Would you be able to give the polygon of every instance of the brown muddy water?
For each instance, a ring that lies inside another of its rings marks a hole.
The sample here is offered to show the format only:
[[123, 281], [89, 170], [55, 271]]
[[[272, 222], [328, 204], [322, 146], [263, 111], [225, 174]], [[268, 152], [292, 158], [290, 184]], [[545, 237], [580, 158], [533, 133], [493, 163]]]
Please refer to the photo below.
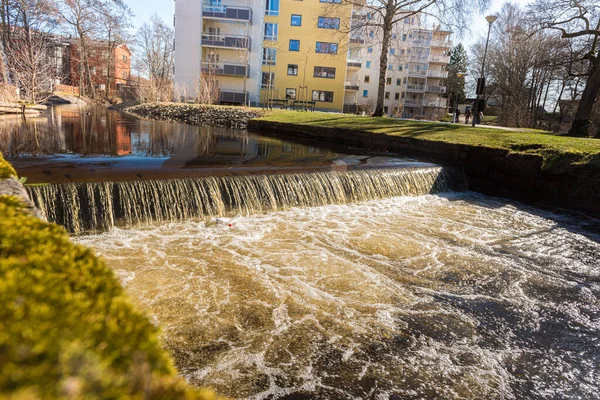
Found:
[[[113, 217], [122, 222], [100, 225], [83, 235], [72, 236], [74, 241], [92, 247], [107, 260], [133, 299], [162, 329], [162, 340], [173, 355], [180, 372], [193, 385], [214, 387], [220, 394], [235, 398], [276, 399], [600, 399], [600, 221], [582, 214], [543, 210], [469, 192], [451, 192], [461, 187], [461, 176], [456, 170], [399, 158], [344, 155], [262, 138], [245, 132], [220, 132], [213, 143], [236, 149], [228, 160], [202, 152], [208, 130], [187, 126], [140, 121], [113, 114], [128, 121], [131, 148], [127, 154], [103, 153], [104, 162], [120, 162], [143, 155], [153, 165], [151, 179], [90, 181], [82, 171], [80, 181], [50, 167], [39, 176], [63, 176], [53, 184], [29, 189], [50, 216], [55, 209], [83, 208], [92, 198], [101, 211], [92, 214], [99, 222]], [[189, 150], [187, 166], [214, 165], [218, 158], [221, 173], [179, 176], [169, 180], [158, 170], [184, 147], [168, 146], [168, 155], [149, 150], [160, 137], [167, 143], [203, 143]], [[61, 151], [37, 152], [30, 148], [10, 159], [18, 166], [45, 169], [44, 160], [62, 159], [73, 171], [97, 156], [65, 145]], [[234, 164], [275, 165], [307, 163], [308, 154], [320, 155], [319, 170], [227, 171]], [[251, 156], [240, 149], [240, 143], [267, 143], [268, 162], [249, 145]], [[91, 214], [77, 211], [70, 214], [70, 220], [89, 219]], [[139, 218], [129, 220], [121, 215], [123, 206]], [[103, 206], [102, 194], [115, 203]], [[59, 134], [65, 125], [51, 123]], [[294, 149], [286, 159], [284, 149]], [[353, 168], [361, 164], [373, 164], [366, 168]]]

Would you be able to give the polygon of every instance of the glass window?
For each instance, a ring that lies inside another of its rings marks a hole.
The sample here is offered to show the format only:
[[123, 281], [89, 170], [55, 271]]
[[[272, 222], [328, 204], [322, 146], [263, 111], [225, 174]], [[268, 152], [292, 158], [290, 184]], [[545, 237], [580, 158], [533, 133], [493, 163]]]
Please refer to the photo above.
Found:
[[301, 26], [302, 20], [302, 16], [300, 15], [292, 14], [291, 17], [291, 26]]
[[391, 81], [392, 79], [393, 78], [389, 77], [387, 78], [386, 79], [386, 85], [391, 85]]
[[366, 61], [366, 68], [371, 68], [371, 61]]
[[397, 38], [397, 34], [395, 33], [392, 34], [392, 39], [396, 39]]
[[363, 97], [368, 97], [368, 90], [363, 90]]
[[300, 49], [300, 40], [298, 40], [290, 39], [289, 44], [289, 50], [292, 51], [299, 51]]
[[369, 52], [367, 53], [372, 53], [373, 51], [373, 50], [372, 46], [369, 46], [367, 51]]
[[402, 65], [399, 65], [398, 67], [398, 71], [402, 71], [403, 69]]
[[403, 34], [402, 37], [402, 41], [406, 41], [406, 36], [407, 38], [406, 34]]
[[389, 99], [390, 97], [390, 92], [385, 92], [385, 99]]
[[277, 41], [278, 35], [278, 24], [274, 23], [265, 23], [264, 40], [275, 41]]
[[335, 78], [335, 76], [336, 68], [315, 66], [314, 69], [314, 77], [325, 78]]
[[265, 15], [278, 16], [279, 14], [279, 0], [266, 0], [265, 9]]
[[399, 78], [397, 78], [396, 84], [397, 86], [401, 86], [401, 79]]
[[333, 102], [333, 98], [334, 92], [328, 91], [323, 91], [313, 90], [312, 95], [312, 97], [313, 101], [326, 102]]
[[288, 64], [288, 68], [287, 73], [288, 75], [297, 76], [298, 74], [298, 65], [294, 64]]
[[399, 100], [399, 97], [400, 93], [395, 93], [395, 98], [394, 96], [395, 100]]
[[265, 65], [275, 65], [276, 63], [277, 48], [269, 48], [265, 47], [264, 49], [263, 47], [263, 57], [262, 64]]
[[336, 43], [320, 42], [316, 42], [316, 53], [331, 54], [337, 54], [338, 48], [338, 44]]
[[286, 99], [293, 100], [297, 99], [296, 98], [296, 89], [294, 88], [286, 88]]
[[374, 37], [374, 32], [372, 29], [369, 33], [369, 37], [372, 38]]
[[365, 83], [369, 83], [370, 81], [370, 77], [369, 75], [365, 75], [364, 80]]
[[275, 73], [273, 72], [269, 74], [268, 72], [262, 72], [261, 88], [264, 89], [270, 87], [272, 88], [274, 85]]
[[395, 55], [395, 49], [393, 48], [390, 49], [390, 54], [393, 55]]
[[318, 17], [318, 26], [319, 28], [330, 29], [339, 29], [340, 25], [340, 18], [322, 17]]
[[393, 69], [393, 65], [392, 64], [388, 64], [388, 70], [392, 70]]

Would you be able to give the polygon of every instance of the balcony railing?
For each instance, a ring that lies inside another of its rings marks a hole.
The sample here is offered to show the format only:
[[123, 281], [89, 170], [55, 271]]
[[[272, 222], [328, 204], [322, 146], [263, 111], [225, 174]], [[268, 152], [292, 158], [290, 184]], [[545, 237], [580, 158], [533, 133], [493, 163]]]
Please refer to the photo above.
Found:
[[203, 4], [202, 11], [202, 16], [207, 18], [228, 19], [240, 20], [252, 22], [252, 10], [247, 7], [236, 6]]
[[421, 77], [429, 76], [427, 74], [427, 70], [409, 70], [405, 72], [407, 73], [406, 74], [410, 76]]
[[447, 102], [445, 101], [424, 101], [423, 104], [423, 106], [427, 107], [436, 108], [446, 108], [447, 106]]
[[279, 16], [279, 11], [277, 10], [265, 10], [265, 15], [268, 16]]
[[406, 90], [409, 91], [413, 91], [420, 92], [424, 91], [424, 86], [426, 85], [418, 84], [407, 84], [406, 86]]
[[440, 93], [446, 93], [446, 86], [439, 86], [431, 85], [427, 85], [427, 89], [426, 90], [427, 92]]
[[404, 102], [404, 106], [413, 107], [419, 107], [423, 106], [423, 100], [421, 99], [405, 99]]
[[250, 37], [246, 36], [230, 35], [222, 35], [202, 34], [202, 45], [206, 46], [223, 47], [229, 48], [250, 49], [251, 47], [251, 41]]
[[365, 42], [366, 41], [362, 38], [358, 37], [351, 37], [349, 40], [350, 43], [353, 44], [364, 44]]
[[274, 83], [268, 84], [268, 83], [266, 84], [264, 83], [260, 85], [260, 89], [263, 90], [270, 89], [274, 89]]
[[354, 82], [346, 81], [345, 84], [345, 89], [351, 91], [358, 91], [359, 89], [359, 84], [358, 82]]
[[249, 66], [243, 64], [223, 62], [202, 62], [202, 72], [207, 73], [218, 75], [239, 76], [249, 76]]
[[452, 47], [452, 41], [448, 40], [431, 40], [430, 45], [432, 47], [445, 47], [449, 48]]
[[449, 63], [450, 56], [440, 55], [431, 55], [429, 58], [429, 62], [448, 63]]
[[360, 61], [354, 60], [348, 60], [347, 63], [347, 67], [352, 68], [361, 68], [362, 64]]
[[220, 103], [231, 104], [244, 104], [244, 100], [248, 98], [248, 91], [245, 96], [243, 91], [232, 90], [222, 89], [219, 94]]
[[427, 73], [428, 78], [429, 77], [436, 78], [447, 78], [448, 74], [448, 71], [440, 71], [430, 70]]

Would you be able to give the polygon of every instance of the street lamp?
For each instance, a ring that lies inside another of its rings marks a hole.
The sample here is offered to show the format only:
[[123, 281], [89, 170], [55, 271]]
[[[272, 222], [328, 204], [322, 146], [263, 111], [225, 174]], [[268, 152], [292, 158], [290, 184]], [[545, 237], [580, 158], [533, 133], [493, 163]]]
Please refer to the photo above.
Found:
[[[474, 106], [474, 110], [472, 124], [473, 128], [475, 126], [478, 119], [480, 96], [483, 94], [485, 85], [484, 71], [485, 67], [485, 62], [489, 40], [492, 23], [498, 18], [494, 15], [490, 15], [485, 17], [485, 18], [488, 23], [488, 31], [484, 53], [481, 72], [480, 77], [477, 82], [476, 93], [476, 101]], [[481, 121], [478, 122], [481, 123]]]

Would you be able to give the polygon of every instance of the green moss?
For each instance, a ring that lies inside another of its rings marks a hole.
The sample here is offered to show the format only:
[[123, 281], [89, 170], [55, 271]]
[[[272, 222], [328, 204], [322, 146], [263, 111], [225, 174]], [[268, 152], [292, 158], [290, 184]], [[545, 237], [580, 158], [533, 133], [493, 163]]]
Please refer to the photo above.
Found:
[[215, 399], [213, 393], [193, 390], [178, 377], [168, 354], [160, 347], [157, 328], [141, 313], [132, 306], [112, 271], [89, 249], [72, 243], [64, 229], [31, 216], [18, 198], [0, 195], [0, 318], [0, 398], [81, 398], [124, 399], [135, 398], [172, 399]]
[[544, 169], [551, 171], [562, 171], [569, 168], [590, 168], [597, 169], [600, 165], [600, 140], [588, 138], [578, 138], [559, 136], [543, 131], [498, 129], [479, 126], [473, 127], [463, 124], [450, 124], [402, 120], [384, 117], [373, 117], [313, 112], [275, 111], [257, 119], [267, 121], [363, 131], [373, 134], [414, 138], [424, 140], [483, 147], [505, 149], [513, 153], [522, 153], [539, 155], [544, 159]]
[[16, 172], [12, 166], [6, 161], [4, 159], [0, 153], [0, 179], [4, 179], [8, 178], [12, 176], [16, 176]]

